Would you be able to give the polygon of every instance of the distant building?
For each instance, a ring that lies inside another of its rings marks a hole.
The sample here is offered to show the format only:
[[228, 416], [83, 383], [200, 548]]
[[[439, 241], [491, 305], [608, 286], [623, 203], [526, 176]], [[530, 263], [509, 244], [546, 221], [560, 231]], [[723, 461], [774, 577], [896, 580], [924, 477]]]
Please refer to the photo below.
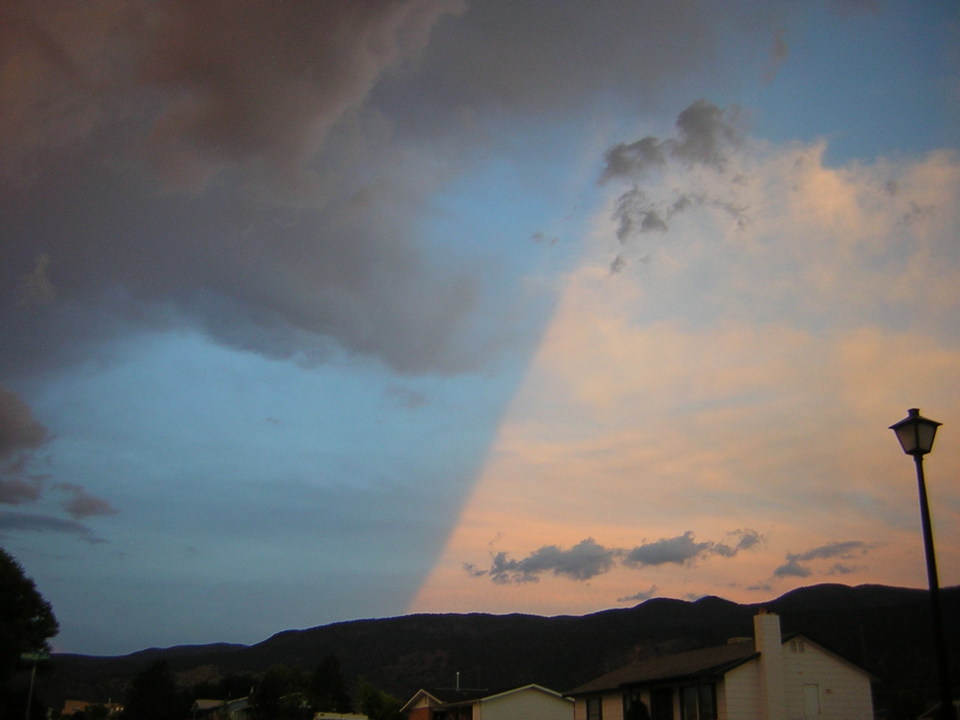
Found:
[[81, 712], [85, 713], [88, 709], [102, 706], [106, 708], [109, 716], [117, 715], [123, 711], [123, 706], [119, 704], [111, 702], [103, 703], [90, 701], [76, 700], [66, 700], [61, 711], [61, 718], [71, 717], [75, 714]]
[[420, 690], [400, 709], [411, 720], [572, 720], [573, 702], [556, 692], [535, 684], [530, 684], [502, 691], [445, 689]]
[[615, 670], [570, 691], [575, 700], [574, 720], [874, 720], [871, 685], [873, 678], [869, 673], [801, 634], [781, 638], [779, 616], [762, 612], [754, 617], [754, 639], [737, 639], [725, 645], [641, 660]]
[[191, 709], [193, 720], [249, 720], [251, 713], [248, 696], [231, 700], [211, 699], [196, 699]]

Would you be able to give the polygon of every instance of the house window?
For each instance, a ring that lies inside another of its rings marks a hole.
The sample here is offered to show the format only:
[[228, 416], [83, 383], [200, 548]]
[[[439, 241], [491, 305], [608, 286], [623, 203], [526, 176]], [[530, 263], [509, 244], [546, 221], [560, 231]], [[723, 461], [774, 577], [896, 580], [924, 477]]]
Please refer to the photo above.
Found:
[[681, 720], [717, 720], [715, 687], [711, 682], [697, 685], [687, 686], [681, 689], [680, 697], [681, 703]]
[[651, 692], [651, 714], [652, 720], [674, 720], [673, 703], [673, 688], [665, 687], [654, 688]]
[[642, 698], [640, 688], [632, 688], [623, 694], [623, 714], [624, 720], [650, 720], [650, 714], [647, 706]]
[[586, 701], [586, 707], [587, 711], [586, 718], [588, 720], [602, 720], [602, 699], [599, 697], [588, 697]]

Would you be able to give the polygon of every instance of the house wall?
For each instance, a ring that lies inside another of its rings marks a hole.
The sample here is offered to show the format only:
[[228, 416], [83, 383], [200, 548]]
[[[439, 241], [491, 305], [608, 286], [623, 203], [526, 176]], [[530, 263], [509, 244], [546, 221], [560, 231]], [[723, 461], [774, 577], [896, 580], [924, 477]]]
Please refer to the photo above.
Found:
[[[622, 692], [616, 691], [602, 694], [602, 720], [624, 720], [623, 715], [623, 705]], [[573, 715], [574, 720], [586, 720], [586, 697], [577, 697], [574, 704]]]
[[759, 663], [752, 661], [733, 669], [726, 674], [722, 684], [724, 701], [721, 706], [719, 699], [720, 693], [718, 688], [718, 712], [720, 720], [761, 720], [761, 689], [759, 667]]
[[843, 660], [809, 642], [799, 638], [784, 644], [783, 653], [786, 681], [788, 720], [809, 720], [806, 705], [804, 685], [816, 686], [807, 690], [819, 704], [820, 714], [812, 716], [820, 720], [873, 720], [872, 696], [869, 677]]
[[429, 698], [425, 697], [421, 697], [407, 710], [407, 716], [408, 720], [432, 720], [433, 710]]
[[[568, 700], [532, 688], [521, 692], [510, 693], [501, 697], [486, 699], [474, 708], [474, 720], [571, 720], [574, 713], [574, 704]], [[609, 719], [604, 708], [604, 720]]]

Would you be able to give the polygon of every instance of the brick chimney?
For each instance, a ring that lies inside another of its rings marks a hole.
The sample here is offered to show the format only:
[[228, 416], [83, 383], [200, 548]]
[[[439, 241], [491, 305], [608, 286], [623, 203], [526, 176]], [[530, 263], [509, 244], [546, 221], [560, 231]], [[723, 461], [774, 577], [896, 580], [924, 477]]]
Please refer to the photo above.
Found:
[[782, 642], [779, 615], [762, 611], [754, 617], [755, 650], [760, 653], [759, 664], [760, 696], [760, 719], [765, 720], [783, 720], [787, 716], [784, 661], [782, 653]]

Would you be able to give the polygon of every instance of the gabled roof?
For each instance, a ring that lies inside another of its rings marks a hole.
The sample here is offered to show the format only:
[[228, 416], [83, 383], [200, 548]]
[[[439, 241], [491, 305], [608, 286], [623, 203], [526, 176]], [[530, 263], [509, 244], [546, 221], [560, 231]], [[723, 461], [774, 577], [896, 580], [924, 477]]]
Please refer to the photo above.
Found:
[[498, 690], [485, 689], [481, 690], [469, 689], [421, 689], [401, 708], [401, 712], [405, 712], [419, 700], [425, 698], [434, 706], [441, 706], [448, 707], [469, 704], [497, 699], [526, 690], [531, 689], [562, 699], [563, 695], [558, 692], [536, 684], [529, 684]]
[[753, 640], [747, 640], [723, 645], [639, 660], [612, 671], [572, 690], [567, 695], [583, 695], [618, 688], [624, 685], [659, 681], [678, 680], [683, 678], [722, 675], [737, 666], [758, 657]]

